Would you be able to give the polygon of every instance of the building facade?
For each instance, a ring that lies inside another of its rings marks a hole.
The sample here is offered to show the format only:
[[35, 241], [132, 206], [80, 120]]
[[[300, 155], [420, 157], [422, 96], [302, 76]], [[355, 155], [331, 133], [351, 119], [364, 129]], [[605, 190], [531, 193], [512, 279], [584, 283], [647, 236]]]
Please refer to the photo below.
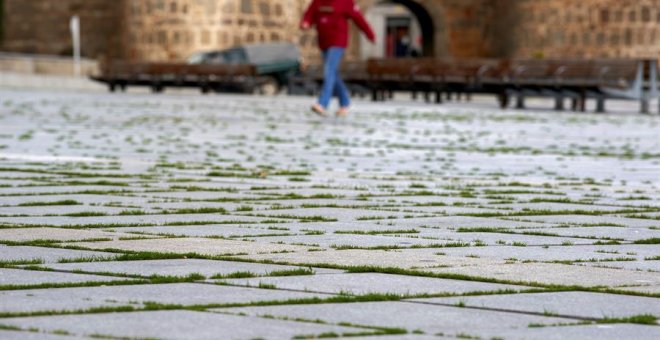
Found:
[[[378, 37], [377, 45], [370, 45], [353, 30], [351, 44], [347, 54], [349, 59], [388, 56], [398, 49], [400, 41], [409, 41], [411, 50], [420, 55], [439, 57], [525, 57], [547, 58], [560, 57], [593, 58], [616, 57], [657, 58], [660, 54], [660, 0], [355, 0], [373, 24]], [[301, 32], [298, 28], [299, 19], [310, 0], [0, 0], [0, 51], [65, 55], [71, 53], [71, 40], [68, 30], [68, 20], [73, 15], [81, 16], [83, 52], [86, 57], [137, 60], [164, 61], [182, 60], [195, 52], [225, 48], [240, 44], [279, 41], [294, 42], [301, 47], [306, 58], [316, 61], [319, 57], [313, 31]]]

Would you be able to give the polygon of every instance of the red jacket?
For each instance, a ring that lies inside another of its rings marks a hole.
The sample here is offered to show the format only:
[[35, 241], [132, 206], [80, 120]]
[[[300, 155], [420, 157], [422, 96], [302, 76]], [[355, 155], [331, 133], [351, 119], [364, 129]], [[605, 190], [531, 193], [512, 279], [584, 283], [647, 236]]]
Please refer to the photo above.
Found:
[[319, 47], [323, 50], [333, 47], [340, 47], [345, 48], [348, 46], [349, 34], [348, 19], [353, 20], [358, 27], [362, 30], [369, 40], [373, 42], [375, 39], [375, 34], [355, 4], [353, 0], [313, 0], [304, 15], [300, 24], [302, 28], [306, 28], [315, 25], [318, 35], [318, 41]]

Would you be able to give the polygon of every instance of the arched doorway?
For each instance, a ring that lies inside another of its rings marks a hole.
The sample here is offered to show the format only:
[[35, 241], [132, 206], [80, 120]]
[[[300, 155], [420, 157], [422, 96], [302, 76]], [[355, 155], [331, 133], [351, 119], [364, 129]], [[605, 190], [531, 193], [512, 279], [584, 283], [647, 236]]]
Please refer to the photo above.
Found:
[[376, 32], [377, 38], [376, 44], [372, 45], [362, 40], [361, 53], [363, 58], [377, 57], [375, 58], [392, 57], [417, 56], [433, 57], [437, 55], [436, 44], [436, 26], [432, 16], [422, 4], [412, 0], [377, 0], [364, 11], [367, 18]]

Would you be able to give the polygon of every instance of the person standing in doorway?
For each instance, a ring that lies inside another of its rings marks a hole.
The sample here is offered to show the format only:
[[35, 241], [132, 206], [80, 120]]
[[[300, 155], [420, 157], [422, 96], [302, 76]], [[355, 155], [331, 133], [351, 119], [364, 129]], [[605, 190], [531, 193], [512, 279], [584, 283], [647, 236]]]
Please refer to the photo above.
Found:
[[348, 20], [352, 20], [358, 26], [371, 42], [375, 42], [375, 34], [356, 5], [353, 0], [313, 0], [305, 12], [300, 24], [301, 29], [307, 29], [315, 25], [318, 35], [318, 45], [322, 52], [324, 63], [324, 80], [318, 102], [311, 106], [312, 111], [325, 117], [332, 95], [336, 95], [339, 99], [340, 107], [337, 112], [337, 116], [347, 116], [350, 103], [349, 93], [339, 73], [339, 68], [344, 52], [348, 45], [349, 35]]

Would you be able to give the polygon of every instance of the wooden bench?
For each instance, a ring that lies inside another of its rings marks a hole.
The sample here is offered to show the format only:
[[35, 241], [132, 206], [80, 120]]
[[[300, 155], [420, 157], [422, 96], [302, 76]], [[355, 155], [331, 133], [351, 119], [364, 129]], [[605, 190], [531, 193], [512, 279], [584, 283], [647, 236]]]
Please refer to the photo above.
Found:
[[251, 92], [261, 84], [262, 77], [258, 77], [255, 66], [246, 64], [230, 65], [197, 64], [193, 65], [177, 63], [143, 63], [113, 62], [102, 66], [102, 74], [92, 79], [107, 83], [111, 92], [115, 91], [118, 87], [123, 90], [128, 86], [150, 86], [153, 92], [161, 92], [167, 87], [185, 87], [200, 88], [204, 94], [212, 90], [220, 90], [229, 88], [243, 92]]

